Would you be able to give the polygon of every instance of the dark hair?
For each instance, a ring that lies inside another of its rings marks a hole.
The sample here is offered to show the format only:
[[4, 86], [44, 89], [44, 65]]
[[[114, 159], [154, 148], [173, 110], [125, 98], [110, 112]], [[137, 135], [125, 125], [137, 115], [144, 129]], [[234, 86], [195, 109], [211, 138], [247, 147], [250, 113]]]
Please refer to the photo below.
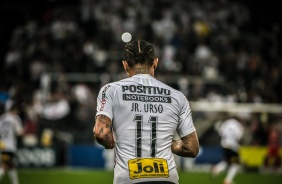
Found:
[[124, 56], [124, 60], [127, 61], [128, 64], [130, 68], [134, 67], [134, 65], [138, 64], [152, 66], [155, 57], [153, 45], [143, 40], [135, 40], [130, 42], [125, 45]]

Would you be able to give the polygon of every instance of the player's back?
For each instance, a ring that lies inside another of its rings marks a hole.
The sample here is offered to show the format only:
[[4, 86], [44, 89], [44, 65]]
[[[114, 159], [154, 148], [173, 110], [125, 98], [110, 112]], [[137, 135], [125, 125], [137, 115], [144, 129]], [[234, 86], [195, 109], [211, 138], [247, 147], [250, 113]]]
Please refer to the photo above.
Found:
[[149, 75], [144, 74], [140, 74], [123, 80], [109, 84], [109, 86], [104, 88], [104, 90], [114, 90], [109, 94], [113, 94], [112, 99], [113, 124], [116, 146], [116, 164], [115, 169], [118, 170], [130, 171], [130, 179], [145, 178], [163, 176], [161, 177], [167, 178], [169, 174], [169, 170], [175, 169], [174, 157], [171, 151], [171, 142], [175, 132], [179, 125], [179, 119], [182, 115], [182, 109], [187, 100], [183, 94], [159, 81]]
[[224, 121], [221, 127], [220, 128], [219, 132], [222, 138], [221, 143], [223, 147], [229, 148], [235, 151], [237, 151], [239, 147], [239, 140], [241, 139], [244, 130], [242, 125], [238, 120], [234, 119], [229, 119], [225, 121]]
[[16, 131], [17, 123], [21, 121], [20, 120], [18, 116], [8, 113], [6, 113], [0, 116], [0, 149], [5, 151], [14, 152], [16, 149]]

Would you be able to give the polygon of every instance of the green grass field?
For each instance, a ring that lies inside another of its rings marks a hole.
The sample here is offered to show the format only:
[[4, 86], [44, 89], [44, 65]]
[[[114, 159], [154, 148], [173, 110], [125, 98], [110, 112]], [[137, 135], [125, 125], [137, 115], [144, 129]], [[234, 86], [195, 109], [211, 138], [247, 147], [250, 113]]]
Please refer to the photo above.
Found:
[[[20, 184], [111, 184], [113, 177], [113, 173], [99, 170], [94, 170], [72, 169], [33, 169], [29, 170], [25, 169], [20, 169], [19, 172]], [[236, 184], [282, 184], [282, 175], [270, 174], [247, 173], [239, 173], [235, 179]], [[208, 173], [190, 172], [179, 172], [180, 180], [180, 184], [222, 184], [222, 180], [224, 176], [224, 173], [213, 180], [211, 180]], [[7, 174], [0, 183], [3, 184], [10, 184]]]

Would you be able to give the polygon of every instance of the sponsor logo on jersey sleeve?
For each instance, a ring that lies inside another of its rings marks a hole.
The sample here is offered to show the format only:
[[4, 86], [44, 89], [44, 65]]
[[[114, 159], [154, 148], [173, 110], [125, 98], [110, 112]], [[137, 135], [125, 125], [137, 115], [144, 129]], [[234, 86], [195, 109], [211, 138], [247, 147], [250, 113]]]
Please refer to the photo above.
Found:
[[107, 89], [111, 86], [109, 85], [105, 87], [104, 88], [102, 92], [102, 97], [100, 101], [101, 102], [100, 111], [103, 111], [106, 103], [106, 93]]

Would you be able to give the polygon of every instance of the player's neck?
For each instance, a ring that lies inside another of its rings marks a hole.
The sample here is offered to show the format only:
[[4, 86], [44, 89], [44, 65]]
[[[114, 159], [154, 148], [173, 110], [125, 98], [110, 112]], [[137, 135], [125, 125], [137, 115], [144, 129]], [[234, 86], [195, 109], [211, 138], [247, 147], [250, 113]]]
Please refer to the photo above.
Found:
[[134, 75], [141, 74], [148, 74], [152, 76], [154, 76], [154, 68], [151, 66], [145, 66], [137, 64], [138, 65], [136, 65], [131, 69], [130, 70], [129, 75], [130, 77]]
[[154, 72], [151, 72], [149, 68], [134, 68], [132, 72], [130, 72], [129, 76], [131, 77], [135, 75], [142, 74], [148, 74], [154, 77]]
[[150, 67], [136, 67], [132, 69], [134, 74], [150, 74]]

